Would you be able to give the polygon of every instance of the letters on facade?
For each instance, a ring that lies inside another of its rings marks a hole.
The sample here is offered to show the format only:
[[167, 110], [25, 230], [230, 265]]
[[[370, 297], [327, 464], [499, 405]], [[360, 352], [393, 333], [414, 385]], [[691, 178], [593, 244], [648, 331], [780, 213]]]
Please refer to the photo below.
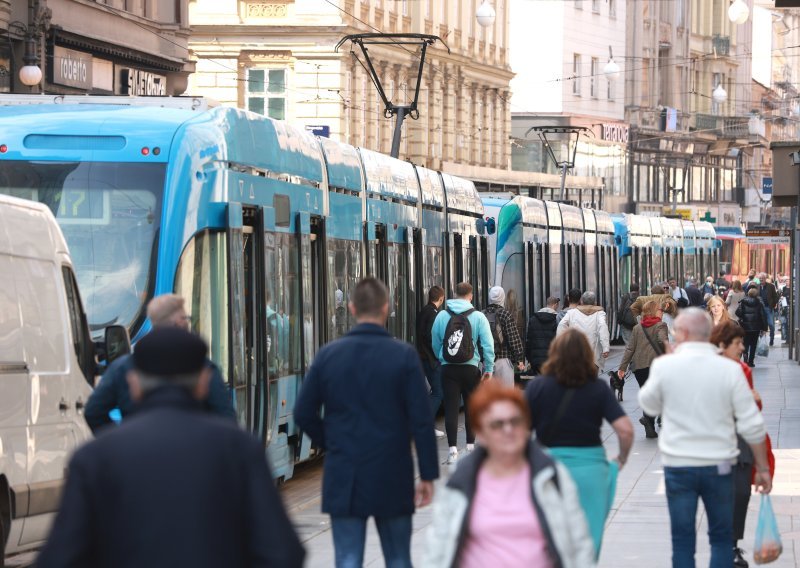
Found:
[[126, 94], [132, 96], [166, 96], [166, 77], [164, 76], [137, 69], [126, 68], [121, 70], [120, 81], [122, 94]]
[[629, 137], [629, 127], [625, 124], [602, 124], [602, 134], [603, 140], [614, 142], [627, 144]]

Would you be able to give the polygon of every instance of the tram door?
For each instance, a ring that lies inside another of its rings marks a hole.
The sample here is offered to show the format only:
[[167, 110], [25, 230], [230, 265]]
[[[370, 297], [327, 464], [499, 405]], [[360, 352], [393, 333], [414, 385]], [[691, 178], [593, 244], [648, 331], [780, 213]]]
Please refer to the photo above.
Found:
[[313, 357], [329, 339], [329, 328], [328, 324], [331, 320], [327, 307], [328, 291], [327, 248], [326, 244], [325, 219], [317, 216], [311, 216], [310, 221], [310, 233], [309, 237], [310, 245], [310, 303], [312, 318], [311, 349], [309, 354]]
[[269, 419], [267, 390], [268, 386], [267, 354], [269, 345], [268, 312], [265, 296], [264, 243], [264, 223], [262, 208], [244, 207], [232, 202], [229, 206], [228, 241], [228, 288], [231, 311], [230, 316], [232, 382], [239, 423], [266, 442]]

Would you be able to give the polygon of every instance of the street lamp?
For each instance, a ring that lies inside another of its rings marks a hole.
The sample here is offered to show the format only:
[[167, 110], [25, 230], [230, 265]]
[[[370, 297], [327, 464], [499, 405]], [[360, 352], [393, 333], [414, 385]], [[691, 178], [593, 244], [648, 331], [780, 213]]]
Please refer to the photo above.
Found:
[[493, 25], [496, 17], [496, 13], [489, 0], [485, 0], [479, 7], [476, 13], [476, 18], [479, 25], [485, 28]]
[[613, 56], [612, 48], [613, 47], [609, 46], [609, 60], [603, 69], [603, 72], [606, 76], [609, 81], [612, 81], [618, 79], [620, 74], [620, 69], [619, 65], [615, 62]]
[[737, 24], [744, 24], [747, 20], [749, 16], [749, 8], [744, 0], [734, 0], [729, 7], [728, 12], [728, 16], [730, 21]]
[[723, 88], [721, 83], [717, 85], [717, 86], [712, 93], [712, 99], [715, 103], [719, 104], [723, 104], [727, 99], [728, 95], [725, 89]]
[[[574, 126], [533, 126], [526, 132], [525, 137], [532, 131], [536, 132], [542, 144], [556, 167], [561, 170], [561, 186], [560, 201], [565, 200], [565, 183], [568, 170], [574, 168], [580, 134], [590, 130], [586, 127]], [[560, 147], [554, 149], [554, 143]]]
[[40, 83], [42, 79], [42, 71], [39, 66], [39, 62], [37, 41], [33, 34], [29, 31], [25, 40], [25, 53], [23, 57], [24, 66], [19, 69], [19, 79], [22, 84], [30, 88], [34, 87]]

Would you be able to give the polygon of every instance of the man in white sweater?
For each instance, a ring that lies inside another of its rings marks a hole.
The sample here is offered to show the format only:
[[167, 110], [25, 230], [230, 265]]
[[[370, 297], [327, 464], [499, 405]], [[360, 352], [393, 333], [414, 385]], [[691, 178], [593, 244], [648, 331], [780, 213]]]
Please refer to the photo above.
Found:
[[767, 494], [772, 486], [766, 454], [764, 422], [741, 369], [737, 363], [719, 355], [715, 346], [709, 343], [712, 324], [710, 317], [700, 308], [686, 308], [675, 321], [674, 332], [677, 347], [673, 353], [655, 359], [651, 365], [649, 378], [639, 394], [639, 403], [646, 414], [662, 416], [663, 426], [658, 441], [662, 459], [672, 534], [673, 568], [694, 567], [696, 514], [698, 498], [702, 499], [708, 520], [712, 567], [733, 565], [733, 514], [734, 492], [732, 468], [738, 454], [736, 432], [752, 447], [756, 464], [755, 485]]

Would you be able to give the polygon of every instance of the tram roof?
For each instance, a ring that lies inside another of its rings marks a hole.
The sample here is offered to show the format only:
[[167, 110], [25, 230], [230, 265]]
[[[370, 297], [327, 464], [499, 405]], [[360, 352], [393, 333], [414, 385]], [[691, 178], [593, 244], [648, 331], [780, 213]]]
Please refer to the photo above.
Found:
[[419, 199], [419, 187], [414, 166], [410, 163], [363, 148], [359, 148], [366, 176], [366, 186], [368, 193], [376, 194], [389, 198], [397, 199], [416, 203]]
[[483, 204], [473, 182], [469, 180], [450, 175], [451, 174], [441, 173], [444, 184], [447, 206], [450, 209], [483, 215]]
[[353, 146], [324, 137], [318, 137], [326, 158], [328, 174], [328, 186], [359, 192], [363, 191], [363, 172], [357, 149]]

